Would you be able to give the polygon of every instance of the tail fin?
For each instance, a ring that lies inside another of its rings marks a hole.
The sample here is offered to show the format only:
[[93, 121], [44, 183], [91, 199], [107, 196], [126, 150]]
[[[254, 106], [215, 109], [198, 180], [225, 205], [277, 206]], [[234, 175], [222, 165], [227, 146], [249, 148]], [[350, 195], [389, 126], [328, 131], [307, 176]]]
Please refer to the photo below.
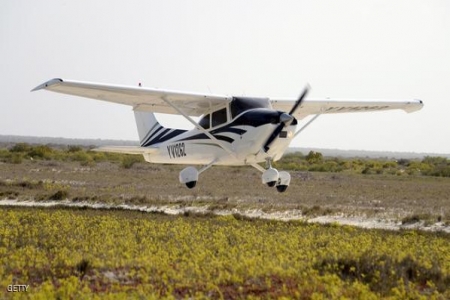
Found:
[[135, 119], [138, 131], [139, 138], [141, 146], [144, 146], [151, 141], [152, 137], [156, 136], [160, 131], [164, 129], [159, 123], [155, 117], [154, 113], [139, 111], [134, 111]]
[[155, 116], [154, 113], [134, 110], [134, 113], [140, 141], [140, 146], [145, 147], [160, 143], [168, 140], [176, 136], [185, 132], [185, 130], [166, 128], [160, 125]]

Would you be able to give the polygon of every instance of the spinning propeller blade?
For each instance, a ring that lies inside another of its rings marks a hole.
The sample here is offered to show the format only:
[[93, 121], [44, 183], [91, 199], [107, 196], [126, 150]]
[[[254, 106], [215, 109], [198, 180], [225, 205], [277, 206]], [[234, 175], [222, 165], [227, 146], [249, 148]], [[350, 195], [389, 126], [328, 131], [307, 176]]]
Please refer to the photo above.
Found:
[[277, 126], [269, 137], [263, 148], [266, 153], [270, 148], [270, 147], [273, 142], [283, 129], [285, 127], [291, 124], [292, 120], [295, 119], [293, 115], [298, 108], [299, 107], [306, 96], [309, 90], [309, 85], [307, 85], [304, 90], [302, 94], [301, 94], [288, 114], [287, 113], [283, 113], [280, 117], [280, 124]]

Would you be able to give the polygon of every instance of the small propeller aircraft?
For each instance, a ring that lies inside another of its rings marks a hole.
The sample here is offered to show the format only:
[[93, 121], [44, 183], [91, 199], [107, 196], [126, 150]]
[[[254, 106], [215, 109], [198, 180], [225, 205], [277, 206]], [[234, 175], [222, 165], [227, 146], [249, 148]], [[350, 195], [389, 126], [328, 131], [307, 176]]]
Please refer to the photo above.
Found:
[[[195, 188], [200, 174], [214, 165], [250, 165], [262, 172], [262, 182], [270, 187], [276, 186], [278, 192], [285, 192], [290, 183], [290, 174], [285, 171], [279, 171], [272, 167], [272, 162], [280, 159], [292, 140], [319, 116], [325, 114], [352, 112], [379, 111], [395, 109], [401, 109], [409, 113], [423, 108], [422, 100], [372, 100], [368, 101], [354, 100], [305, 100], [309, 87], [305, 87], [298, 99], [290, 100], [248, 97], [234, 97], [191, 93], [147, 88], [94, 83], [57, 79], [52, 79], [36, 87], [32, 91], [44, 89], [56, 92], [133, 106], [141, 146], [113, 146], [97, 148], [96, 151], [111, 152], [143, 155], [146, 161], [151, 163], [203, 165], [200, 169], [190, 166], [182, 170], [179, 175], [180, 182], [190, 188]], [[193, 124], [194, 128], [190, 130], [162, 127], [153, 113], [176, 114], [181, 115]], [[310, 115], [316, 115], [297, 131], [298, 121]], [[191, 117], [201, 116], [198, 123]], [[266, 169], [258, 164], [266, 161]]]

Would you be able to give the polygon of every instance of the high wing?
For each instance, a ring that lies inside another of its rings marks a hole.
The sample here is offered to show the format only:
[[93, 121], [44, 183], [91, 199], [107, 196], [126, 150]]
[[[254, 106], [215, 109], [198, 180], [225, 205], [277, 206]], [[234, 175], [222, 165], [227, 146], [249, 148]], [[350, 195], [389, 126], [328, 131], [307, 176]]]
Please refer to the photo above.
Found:
[[[85, 97], [100, 100], [132, 106], [135, 110], [159, 113], [176, 114], [180, 114], [177, 110], [166, 101], [169, 101], [185, 114], [191, 116], [200, 116], [223, 106], [232, 101], [232, 97], [221, 95], [212, 95], [146, 88], [95, 83], [67, 80], [57, 78], [48, 81], [36, 87], [32, 91], [43, 89], [66, 94]], [[352, 112], [375, 111], [398, 109], [402, 109], [409, 113], [420, 109], [424, 106], [421, 100], [336, 100], [329, 99], [319, 100], [305, 99], [294, 115], [298, 119], [302, 119], [309, 115]], [[270, 99], [271, 104], [274, 109], [282, 111], [289, 111], [293, 106], [296, 100], [284, 100]]]
[[[420, 100], [347, 100], [334, 100], [330, 99], [322, 100], [305, 99], [294, 115], [298, 119], [302, 119], [309, 115], [340, 113], [356, 112], [375, 111], [380, 111], [397, 109], [401, 109], [409, 113], [419, 110], [423, 107], [423, 102]], [[294, 104], [296, 100], [279, 100], [271, 99], [270, 101], [274, 109], [282, 111], [289, 111]]]
[[44, 83], [36, 87], [32, 91], [43, 89], [66, 94], [85, 97], [100, 100], [132, 106], [135, 110], [171, 114], [179, 114], [174, 108], [167, 103], [164, 99], [169, 101], [186, 114], [192, 116], [199, 116], [227, 104], [233, 98], [220, 95], [208, 95], [146, 88], [95, 83], [66, 80], [55, 78]]

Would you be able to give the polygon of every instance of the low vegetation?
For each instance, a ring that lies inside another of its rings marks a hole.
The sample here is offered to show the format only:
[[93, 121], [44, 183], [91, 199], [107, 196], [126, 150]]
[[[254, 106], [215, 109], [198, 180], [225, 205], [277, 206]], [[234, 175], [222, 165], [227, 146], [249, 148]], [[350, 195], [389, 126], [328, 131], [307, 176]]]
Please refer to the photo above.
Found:
[[31, 145], [24, 143], [19, 143], [8, 149], [0, 149], [0, 161], [7, 163], [18, 164], [22, 163], [24, 159], [31, 160], [35, 160], [72, 161], [79, 162], [81, 166], [92, 166], [97, 163], [107, 161], [120, 163], [123, 168], [130, 168], [135, 163], [144, 161], [141, 155], [133, 155], [110, 153], [106, 153], [90, 151], [90, 149], [72, 145], [65, 147], [52, 147], [45, 145]]
[[107, 211], [84, 209], [33, 209], [0, 207], [0, 287], [0, 298], [12, 297], [5, 288], [11, 284], [25, 284], [30, 286], [27, 293], [14, 295], [39, 299], [89, 299], [94, 297], [109, 298], [144, 298], [149, 299], [172, 298], [222, 298], [226, 299], [247, 298], [344, 299], [417, 299], [421, 298], [450, 299], [450, 235], [409, 231], [393, 232], [361, 229], [335, 225], [324, 226], [293, 222], [267, 221], [242, 217], [238, 215], [222, 217], [207, 215], [172, 216], [125, 211]]
[[[311, 151], [306, 156], [299, 152], [285, 155], [280, 161], [274, 164], [278, 169], [317, 172], [338, 172], [362, 174], [395, 175], [416, 175], [446, 177], [450, 177], [450, 160], [444, 157], [426, 157], [421, 160], [393, 159], [367, 159], [325, 158], [321, 153], [317, 152]], [[68, 146], [64, 148], [54, 148], [44, 145], [31, 145], [23, 143], [19, 143], [8, 149], [0, 149], [0, 161], [7, 163], [16, 164], [22, 163], [24, 159], [64, 161], [74, 161], [79, 162], [83, 166], [92, 166], [97, 163], [106, 161], [119, 163], [124, 168], [131, 168], [135, 163], [144, 162], [142, 156], [138, 155], [132, 155], [94, 152], [87, 148], [83, 148], [79, 146]]]
[[[406, 225], [419, 222], [428, 225], [438, 222], [450, 225], [450, 208], [448, 196], [450, 192], [450, 177], [426, 176], [407, 171], [408, 165], [417, 162], [404, 160], [395, 161], [330, 158], [325, 158], [320, 153], [312, 152], [305, 156], [300, 153], [289, 154], [276, 164], [276, 168], [289, 170], [292, 177], [291, 185], [285, 193], [281, 194], [261, 184], [261, 174], [251, 167], [214, 167], [201, 175], [199, 183], [195, 189], [189, 190], [178, 182], [178, 174], [184, 166], [178, 165], [161, 165], [144, 163], [141, 156], [102, 153], [90, 151], [90, 147], [70, 146], [34, 146], [26, 144], [18, 144], [0, 150], [0, 199], [16, 199], [20, 201], [64, 201], [151, 206], [156, 205], [207, 207], [211, 211], [230, 210], [245, 211], [258, 209], [266, 213], [300, 210], [305, 218], [313, 218], [317, 216], [343, 214], [347, 216], [358, 216], [396, 220]], [[424, 158], [424, 165], [443, 165], [448, 160], [441, 158]], [[382, 172], [371, 171], [370, 166], [377, 166], [375, 162], [382, 166]], [[15, 163], [10, 160], [12, 156], [22, 157], [21, 163]]]
[[362, 174], [368, 175], [372, 174], [385, 175], [416, 175], [446, 177], [450, 177], [450, 160], [444, 157], [432, 157], [428, 156], [420, 160], [413, 160], [401, 159], [397, 160], [391, 159], [360, 159], [334, 158], [324, 158], [321, 153], [312, 151], [305, 156], [301, 153], [295, 153], [287, 154], [278, 162], [274, 165], [279, 169], [323, 172], [338, 172]]
[[[264, 212], [300, 211], [307, 218], [326, 215], [359, 215], [382, 219], [391, 218], [405, 225], [421, 222], [425, 225], [450, 224], [448, 159], [428, 156], [422, 160], [355, 159], [327, 158], [316, 152], [288, 154], [276, 164], [276, 168], [290, 170], [293, 182], [286, 193], [280, 194], [273, 189], [261, 185], [260, 173], [249, 167], [212, 167], [194, 190], [189, 190], [177, 182], [178, 173], [184, 166], [147, 164], [138, 156], [92, 152], [90, 148], [17, 144], [13, 147], [0, 149], [0, 200], [7, 199], [84, 203], [126, 204], [147, 206], [208, 207], [203, 215], [188, 210], [183, 216], [171, 216], [155, 213], [140, 213], [135, 211], [50, 208], [0, 208], [0, 298], [71, 299], [116, 298], [196, 298], [234, 298], [357, 299], [416, 299], [423, 298], [450, 299], [450, 238], [448, 234], [407, 231], [392, 232], [360, 229], [335, 225], [311, 225], [300, 222], [281, 222], [253, 219], [237, 214], [221, 217], [214, 216], [211, 211], [241, 211], [258, 209]], [[6, 287], [12, 284], [30, 284], [28, 293], [8, 293]]]

